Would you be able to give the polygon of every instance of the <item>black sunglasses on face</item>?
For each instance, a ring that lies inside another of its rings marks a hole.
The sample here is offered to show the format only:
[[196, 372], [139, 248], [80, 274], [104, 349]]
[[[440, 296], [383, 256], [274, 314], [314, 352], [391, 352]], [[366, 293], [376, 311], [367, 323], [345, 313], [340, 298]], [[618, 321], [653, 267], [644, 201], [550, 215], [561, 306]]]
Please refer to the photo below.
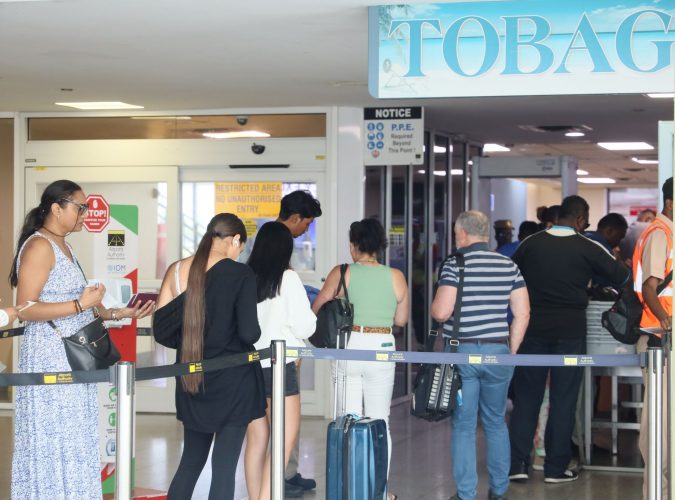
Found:
[[65, 202], [70, 203], [78, 207], [78, 215], [83, 215], [88, 212], [89, 208], [89, 207], [88, 203], [85, 203], [81, 204], [69, 199], [63, 199], [59, 200]]

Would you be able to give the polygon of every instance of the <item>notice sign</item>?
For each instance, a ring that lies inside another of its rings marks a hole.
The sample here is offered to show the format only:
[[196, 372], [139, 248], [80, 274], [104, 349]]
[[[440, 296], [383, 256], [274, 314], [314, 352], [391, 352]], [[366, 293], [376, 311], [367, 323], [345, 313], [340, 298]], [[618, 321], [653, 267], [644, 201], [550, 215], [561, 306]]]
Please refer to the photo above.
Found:
[[389, 107], [385, 108], [364, 108], [364, 142], [365, 146], [364, 157], [365, 166], [399, 164], [422, 164], [424, 160], [423, 150], [424, 140], [424, 132], [423, 111], [422, 107]]
[[280, 203], [282, 195], [282, 182], [217, 182], [215, 186], [215, 213], [232, 213], [243, 219], [275, 219], [279, 216]]

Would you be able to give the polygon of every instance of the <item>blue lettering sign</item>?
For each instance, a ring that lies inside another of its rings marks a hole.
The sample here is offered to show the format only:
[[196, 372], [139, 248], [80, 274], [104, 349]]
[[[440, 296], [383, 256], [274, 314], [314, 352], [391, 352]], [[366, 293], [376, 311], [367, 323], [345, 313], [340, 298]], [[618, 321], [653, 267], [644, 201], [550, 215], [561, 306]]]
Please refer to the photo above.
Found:
[[634, 59], [632, 47], [632, 43], [635, 26], [639, 18], [647, 14], [654, 14], [661, 20], [664, 29], [664, 33], [667, 33], [672, 16], [666, 14], [655, 10], [644, 10], [633, 14], [629, 16], [622, 22], [617, 31], [616, 36], [616, 45], [618, 56], [622, 63], [628, 68], [637, 72], [655, 72], [668, 67], [671, 63], [671, 47], [674, 41], [651, 41], [657, 48], [657, 63], [651, 68], [647, 69], [643, 69], [638, 66]]
[[[551, 29], [547, 20], [540, 16], [504, 16], [506, 34], [505, 37], [505, 68], [502, 74], [539, 74], [545, 72], [552, 66], [554, 58], [553, 50], [543, 43], [550, 35]], [[535, 69], [529, 72], [522, 72], [519, 65], [519, 55], [520, 47], [530, 47], [537, 51], [539, 58], [539, 64]], [[519, 27], [522, 20], [526, 20], [531, 21], [534, 25], [535, 30], [533, 35], [527, 40], [521, 40], [521, 36]]]
[[439, 32], [441, 32], [440, 21], [436, 19], [416, 19], [414, 20], [398, 20], [392, 21], [389, 36], [396, 32], [400, 26], [407, 25], [409, 29], [409, 61], [408, 72], [404, 77], [419, 77], [424, 76], [421, 70], [422, 31], [423, 25], [428, 24]]
[[[614, 71], [606, 57], [601, 45], [586, 13], [584, 13], [565, 53], [563, 57], [562, 62], [555, 73], [569, 73], [566, 67], [566, 63], [571, 50], [586, 50], [591, 58], [594, 65], [593, 73]], [[579, 47], [574, 46], [580, 34], [585, 44], [586, 45]]]
[[[481, 17], [464, 17], [454, 22], [447, 30], [443, 43], [443, 51], [445, 62], [452, 71], [460, 75], [467, 77], [474, 77], [479, 76], [487, 72], [495, 63], [499, 54], [499, 36], [495, 28], [486, 20]], [[484, 35], [485, 47], [482, 64], [476, 73], [470, 74], [465, 73], [461, 67], [459, 61], [459, 42], [460, 32], [464, 24], [472, 20], [478, 22], [482, 29]]]

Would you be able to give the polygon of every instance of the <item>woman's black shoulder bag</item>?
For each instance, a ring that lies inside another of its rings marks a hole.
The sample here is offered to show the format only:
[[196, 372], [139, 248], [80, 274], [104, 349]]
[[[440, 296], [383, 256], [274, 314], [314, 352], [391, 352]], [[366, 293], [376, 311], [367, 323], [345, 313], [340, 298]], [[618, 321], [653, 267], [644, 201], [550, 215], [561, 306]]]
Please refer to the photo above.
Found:
[[[74, 335], [65, 337], [53, 321], [47, 323], [61, 336], [69, 364], [72, 371], [89, 371], [108, 368], [121, 359], [119, 352], [110, 337], [109, 332], [103, 320], [94, 307], [96, 318], [79, 329]], [[86, 282], [86, 277], [78, 261], [74, 259], [80, 270]]]
[[64, 337], [53, 321], [47, 323], [61, 336], [68, 361], [72, 370], [77, 371], [81, 370], [88, 371], [108, 368], [120, 360], [120, 355], [111, 338], [102, 318], [98, 317], [91, 322], [81, 328], [72, 336]]
[[[326, 348], [335, 348], [337, 344], [338, 333], [345, 333], [341, 338], [346, 338], [351, 331], [353, 324], [353, 306], [349, 301], [348, 291], [345, 285], [345, 275], [348, 264], [342, 264], [340, 267], [340, 281], [337, 289], [335, 298], [323, 304], [319, 310], [317, 315], [316, 328], [315, 333], [308, 339], [315, 347]], [[338, 297], [341, 290], [344, 290], [344, 297]]]

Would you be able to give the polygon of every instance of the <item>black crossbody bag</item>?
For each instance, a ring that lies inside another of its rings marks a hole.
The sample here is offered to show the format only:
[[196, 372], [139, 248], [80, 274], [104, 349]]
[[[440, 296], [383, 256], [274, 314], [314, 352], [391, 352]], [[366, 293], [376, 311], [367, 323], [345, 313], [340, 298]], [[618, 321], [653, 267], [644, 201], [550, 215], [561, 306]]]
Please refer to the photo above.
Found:
[[[457, 403], [457, 394], [462, 385], [458, 369], [454, 364], [424, 364], [419, 367], [414, 384], [410, 411], [413, 416], [430, 421], [439, 421], [452, 415]], [[453, 314], [453, 328], [449, 342], [451, 353], [456, 353], [459, 345], [460, 312], [463, 293], [464, 275], [465, 267], [463, 254], [457, 253], [450, 256], [441, 266], [441, 270], [449, 258], [454, 257], [459, 271], [457, 291]], [[438, 333], [430, 330], [425, 341], [425, 352], [433, 352]]]
[[[309, 339], [310, 343], [316, 347], [323, 348], [336, 348], [338, 336], [341, 332], [346, 346], [347, 341], [353, 325], [353, 305], [350, 303], [347, 288], [345, 284], [345, 275], [348, 264], [341, 264], [340, 269], [340, 281], [337, 289], [335, 298], [323, 304], [317, 313], [316, 328], [315, 332]], [[344, 290], [345, 297], [338, 297], [341, 290]]]
[[[48, 323], [62, 339], [69, 364], [72, 371], [87, 371], [103, 369], [110, 367], [121, 359], [119, 352], [110, 337], [109, 332], [102, 318], [97, 315], [95, 319], [81, 328], [72, 336], [64, 337], [61, 331], [53, 321], [48, 321]], [[86, 282], [86, 277], [79, 263], [75, 260], [82, 274]]]

